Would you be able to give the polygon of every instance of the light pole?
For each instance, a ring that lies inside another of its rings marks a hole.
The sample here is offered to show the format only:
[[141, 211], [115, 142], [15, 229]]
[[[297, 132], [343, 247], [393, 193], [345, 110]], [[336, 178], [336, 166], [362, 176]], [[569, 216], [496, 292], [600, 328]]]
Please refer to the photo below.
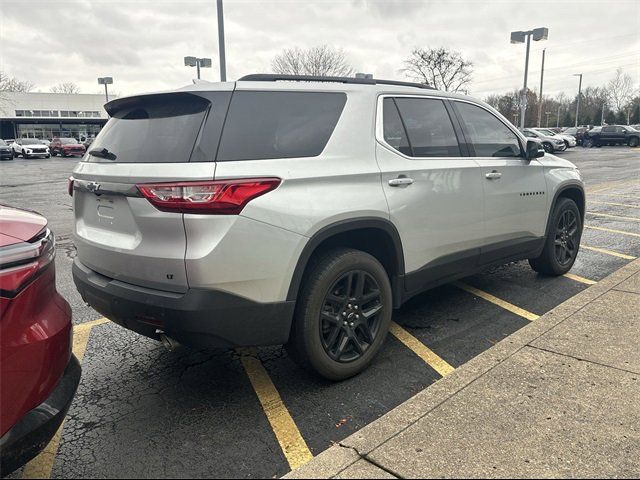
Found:
[[543, 101], [543, 85], [544, 71], [545, 57], [546, 49], [543, 49], [542, 56], [541, 74], [540, 79], [539, 105], [538, 114], [538, 121], [537, 123], [539, 128], [541, 125], [541, 120]]
[[113, 84], [113, 78], [111, 77], [101, 77], [96, 80], [98, 80], [98, 84], [104, 85], [106, 101], [107, 104], [109, 102], [108, 89], [107, 85], [109, 84]]
[[217, 8], [218, 30], [219, 47], [220, 67], [220, 71], [221, 81], [224, 82], [226, 81], [226, 58], [225, 51], [224, 28], [224, 20], [223, 7], [222, 0], [217, 0]]
[[538, 28], [528, 31], [517, 31], [511, 32], [511, 44], [520, 43], [526, 43], [525, 71], [524, 74], [524, 83], [521, 100], [520, 123], [520, 127], [524, 128], [527, 99], [527, 84], [528, 70], [530, 46], [530, 43], [532, 36], [534, 41], [546, 40], [548, 37], [548, 28]]
[[197, 78], [200, 79], [200, 68], [211, 68], [212, 62], [210, 58], [199, 58], [191, 56], [186, 56], [188, 57], [184, 57], [184, 65], [191, 67], [197, 67]]
[[601, 126], [605, 125], [604, 124], [604, 116], [605, 112], [606, 102], [603, 102], [601, 113]]
[[581, 87], [583, 74], [581, 73], [579, 74], [575, 74], [572, 76], [579, 76], [579, 87], [577, 100], [576, 111], [575, 127], [579, 126], [578, 125], [579, 113], [580, 107], [581, 91]]
[[558, 108], [557, 119], [557, 123], [556, 128], [559, 128], [559, 121], [560, 117], [561, 105], [559, 105]]

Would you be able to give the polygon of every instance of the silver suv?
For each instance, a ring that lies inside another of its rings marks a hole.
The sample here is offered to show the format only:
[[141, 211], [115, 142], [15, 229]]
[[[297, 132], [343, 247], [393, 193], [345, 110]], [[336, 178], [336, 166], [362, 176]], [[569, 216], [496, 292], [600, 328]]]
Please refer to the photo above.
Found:
[[300, 77], [252, 75], [230, 83], [200, 83], [170, 92], [120, 98], [105, 105], [111, 118], [75, 170], [69, 184], [74, 203], [77, 256], [73, 269], [75, 283], [85, 301], [111, 320], [142, 335], [196, 347], [286, 344], [291, 354], [305, 366], [331, 380], [343, 379], [362, 371], [380, 349], [389, 328], [393, 309], [422, 291], [498, 264], [527, 258], [536, 271], [551, 275], [565, 274], [572, 266], [579, 248], [585, 208], [584, 186], [579, 172], [572, 163], [542, 152], [490, 106], [465, 96], [429, 89], [421, 85], [361, 78]]

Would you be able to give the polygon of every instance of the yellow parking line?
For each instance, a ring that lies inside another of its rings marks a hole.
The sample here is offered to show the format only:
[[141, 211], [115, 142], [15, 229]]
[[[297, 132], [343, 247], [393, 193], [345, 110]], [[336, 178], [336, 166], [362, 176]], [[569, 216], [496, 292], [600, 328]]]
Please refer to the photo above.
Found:
[[533, 321], [539, 318], [539, 315], [533, 313], [516, 306], [508, 302], [498, 298], [488, 293], [461, 282], [454, 282], [453, 285], [472, 294], [490, 302], [500, 307], [524, 318], [530, 321]]
[[436, 354], [415, 337], [406, 330], [396, 323], [392, 321], [390, 328], [390, 332], [401, 342], [443, 377], [453, 372], [454, 368], [443, 359]]
[[584, 228], [602, 231], [630, 236], [636, 237], [640, 237], [640, 234], [636, 233], [628, 232], [619, 230], [611, 229], [600, 227], [585, 225]]
[[[50, 478], [60, 441], [61, 433], [64, 426], [64, 420], [61, 425], [49, 443], [41, 453], [25, 465], [22, 474], [22, 479], [46, 479]], [[107, 322], [107, 319], [103, 318], [97, 320], [84, 323], [74, 327], [74, 335], [72, 348], [73, 352], [80, 362], [82, 362], [90, 336], [93, 327]]]
[[616, 257], [628, 260], [635, 260], [636, 257], [618, 252], [602, 248], [594, 247], [580, 244], [580, 248]]
[[571, 273], [567, 273], [563, 275], [572, 280], [588, 285], [593, 285], [597, 283], [598, 282], [576, 275]]
[[617, 206], [631, 208], [640, 208], [640, 205], [636, 205], [612, 202], [607, 202], [591, 200], [588, 200], [587, 204], [588, 203], [593, 203], [607, 205], [613, 206]]
[[640, 222], [640, 218], [636, 217], [623, 216], [619, 215], [615, 215], [597, 212], [587, 212], [587, 214], [595, 216], [604, 217], [608, 218], [621, 219], [627, 221], [631, 221]]
[[239, 350], [241, 361], [281, 448], [292, 470], [297, 468], [310, 461], [313, 457], [296, 424], [282, 400], [268, 373], [259, 359], [248, 350]]

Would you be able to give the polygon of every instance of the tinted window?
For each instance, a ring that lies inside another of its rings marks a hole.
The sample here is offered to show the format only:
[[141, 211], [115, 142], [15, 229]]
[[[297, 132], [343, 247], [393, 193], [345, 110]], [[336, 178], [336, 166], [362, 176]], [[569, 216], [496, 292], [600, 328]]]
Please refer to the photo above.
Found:
[[319, 155], [326, 145], [339, 119], [346, 101], [346, 95], [342, 93], [298, 92], [262, 92], [240, 91], [233, 94], [221, 140], [217, 161], [228, 161], [279, 158], [310, 157]]
[[440, 157], [461, 156], [457, 138], [450, 119], [442, 100], [411, 98], [396, 98], [396, 103], [408, 134], [410, 144], [414, 157]]
[[492, 114], [482, 108], [471, 104], [460, 102], [455, 102], [462, 121], [467, 136], [475, 151], [475, 156], [482, 157], [517, 157], [521, 156], [521, 148], [517, 135], [510, 130], [505, 124]]
[[603, 133], [610, 133], [615, 132], [615, 127], [611, 127], [607, 126], [608, 127], [603, 127], [602, 130]]
[[[87, 161], [95, 162], [108, 160], [123, 163], [188, 162], [210, 102], [198, 96], [179, 93], [137, 97], [120, 101], [116, 100], [110, 110], [111, 118], [96, 138], [90, 151], [107, 149], [108, 155], [97, 156], [91, 155], [86, 156]], [[65, 139], [61, 139], [63, 144]]]
[[405, 130], [394, 101], [392, 98], [385, 98], [383, 101], [383, 135], [385, 140], [390, 146], [404, 154], [410, 156], [412, 155], [411, 149], [409, 145]]

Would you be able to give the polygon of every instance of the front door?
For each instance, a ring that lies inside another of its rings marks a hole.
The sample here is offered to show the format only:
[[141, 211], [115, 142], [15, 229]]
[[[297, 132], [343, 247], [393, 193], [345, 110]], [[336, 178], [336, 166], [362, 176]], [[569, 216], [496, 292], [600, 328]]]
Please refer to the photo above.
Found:
[[524, 158], [524, 149], [517, 134], [490, 111], [478, 105], [460, 101], [452, 102], [460, 119], [471, 154], [480, 165], [484, 196], [484, 221], [486, 244], [482, 250], [482, 263], [490, 263], [531, 251], [540, 245], [545, 233], [548, 203], [546, 182], [542, 165], [538, 160], [529, 161]]

